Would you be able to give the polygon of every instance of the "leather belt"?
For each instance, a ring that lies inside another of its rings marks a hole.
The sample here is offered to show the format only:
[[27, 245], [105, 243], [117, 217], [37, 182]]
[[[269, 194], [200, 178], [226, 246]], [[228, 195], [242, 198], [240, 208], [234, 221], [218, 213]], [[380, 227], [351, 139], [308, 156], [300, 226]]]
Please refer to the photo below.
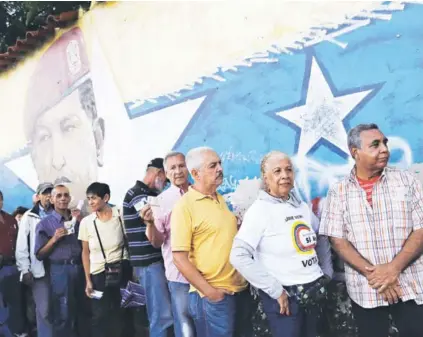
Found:
[[80, 259], [68, 259], [66, 260], [50, 260], [51, 265], [52, 264], [59, 265], [80, 265], [82, 264], [82, 260]]

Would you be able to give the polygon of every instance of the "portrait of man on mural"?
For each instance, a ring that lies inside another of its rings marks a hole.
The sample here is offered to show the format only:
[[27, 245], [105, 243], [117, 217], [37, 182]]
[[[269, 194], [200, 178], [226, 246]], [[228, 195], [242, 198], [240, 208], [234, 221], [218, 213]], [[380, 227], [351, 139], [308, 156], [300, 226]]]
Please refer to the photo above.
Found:
[[39, 181], [54, 181], [58, 179], [68, 181], [68, 185], [74, 197], [73, 203], [85, 199], [85, 189], [89, 184], [97, 179], [98, 168], [102, 166], [104, 137], [104, 120], [98, 116], [89, 62], [82, 33], [79, 28], [74, 28], [62, 35], [46, 50], [38, 61], [29, 83], [26, 100], [24, 119], [26, 136], [30, 146], [30, 153]]

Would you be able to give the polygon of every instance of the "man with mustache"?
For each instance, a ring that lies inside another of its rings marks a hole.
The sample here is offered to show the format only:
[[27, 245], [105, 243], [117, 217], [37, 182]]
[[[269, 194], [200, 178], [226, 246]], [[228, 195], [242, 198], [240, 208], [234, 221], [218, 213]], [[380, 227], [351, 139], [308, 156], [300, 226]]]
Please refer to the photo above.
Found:
[[53, 184], [49, 183], [42, 183], [37, 188], [37, 202], [34, 207], [23, 215], [19, 228], [17, 240], [16, 253], [17, 267], [21, 274], [21, 281], [32, 290], [33, 298], [35, 302], [36, 312], [36, 318], [38, 335], [48, 337], [52, 337], [52, 327], [49, 318], [49, 304], [50, 300], [49, 291], [49, 279], [45, 271], [44, 263], [35, 257], [35, 232], [37, 224], [43, 219], [53, 212], [50, 201]]
[[387, 145], [388, 140], [375, 124], [360, 124], [349, 131], [348, 138], [348, 146], [351, 154], [355, 161], [355, 166], [348, 177], [337, 183], [330, 188], [321, 219], [320, 234], [329, 236], [334, 249], [346, 261], [345, 274], [347, 289], [352, 302], [352, 310], [358, 326], [360, 337], [387, 337], [389, 329], [389, 315], [391, 315], [401, 336], [418, 337], [422, 335], [423, 303], [423, 195], [421, 183], [409, 172], [387, 167], [390, 154]]
[[162, 248], [166, 275], [171, 298], [172, 310], [174, 322], [175, 337], [195, 337], [195, 328], [189, 310], [189, 299], [188, 295], [189, 287], [189, 283], [174, 265], [171, 247], [171, 240], [170, 221], [172, 210], [175, 204], [188, 190], [189, 185], [188, 176], [189, 175], [185, 160], [184, 154], [177, 152], [171, 152], [164, 157], [164, 165], [167, 178], [171, 181], [171, 186], [157, 197], [157, 205], [148, 206], [151, 211], [145, 210], [146, 214], [143, 221], [153, 221], [159, 232], [151, 241], [153, 246]]
[[89, 336], [89, 327], [88, 322], [89, 316], [87, 304], [88, 300], [85, 296], [85, 281], [81, 257], [82, 247], [78, 240], [79, 226], [78, 216], [73, 216], [69, 208], [71, 197], [69, 190], [65, 185], [55, 185], [51, 193], [51, 199], [54, 206], [52, 213], [40, 221], [36, 227], [34, 252], [39, 261], [48, 261], [51, 290], [51, 311], [53, 330], [53, 337], [72, 337], [76, 335], [80, 337]]
[[193, 184], [173, 208], [171, 219], [171, 241], [174, 263], [183, 276], [191, 283], [191, 291], [189, 295], [189, 308], [195, 323], [197, 336], [212, 337], [251, 336], [252, 330], [250, 313], [251, 307], [248, 285], [241, 275], [233, 268], [229, 261], [229, 257], [233, 240], [237, 232], [237, 222], [236, 218], [229, 209], [223, 197], [216, 191], [223, 181], [223, 171], [220, 157], [212, 148], [200, 147], [189, 151], [186, 158], [187, 166], [194, 180]]
[[[85, 191], [88, 185], [97, 180], [99, 168], [103, 166], [103, 160], [105, 129], [105, 121], [99, 115], [94, 89], [91, 67], [83, 34], [80, 28], [74, 27], [57, 38], [38, 60], [33, 73], [30, 78], [24, 111], [25, 115], [24, 126], [26, 137], [30, 144], [30, 155], [40, 182], [47, 181], [55, 182], [56, 178], [66, 182], [72, 192], [74, 207], [78, 201], [86, 199]], [[88, 209], [84, 206], [83, 213], [87, 213]]]

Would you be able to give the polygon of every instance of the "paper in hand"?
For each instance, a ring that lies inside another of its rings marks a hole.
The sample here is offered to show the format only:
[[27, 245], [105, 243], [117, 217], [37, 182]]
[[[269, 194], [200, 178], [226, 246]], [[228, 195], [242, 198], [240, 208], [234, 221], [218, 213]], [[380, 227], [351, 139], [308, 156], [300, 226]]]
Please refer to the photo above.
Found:
[[91, 294], [91, 297], [94, 299], [101, 299], [103, 295], [103, 292], [97, 290], [93, 290]]
[[138, 213], [147, 203], [147, 200], [145, 199], [140, 200], [138, 203], [137, 202], [134, 206], [134, 207]]
[[159, 207], [159, 203], [157, 197], [149, 196], [148, 195], [147, 202], [151, 207]]
[[66, 221], [64, 222], [64, 226], [66, 230], [68, 235], [76, 233], [75, 232], [75, 222], [72, 220], [68, 221]]

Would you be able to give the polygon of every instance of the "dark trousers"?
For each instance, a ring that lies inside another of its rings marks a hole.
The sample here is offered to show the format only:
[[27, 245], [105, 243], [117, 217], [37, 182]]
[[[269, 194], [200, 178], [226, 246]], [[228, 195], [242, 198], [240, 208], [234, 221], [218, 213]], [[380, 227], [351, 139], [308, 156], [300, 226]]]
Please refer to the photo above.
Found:
[[24, 307], [22, 306], [23, 296], [22, 287], [19, 279], [20, 274], [16, 267], [17, 266], [3, 266], [0, 270], [0, 335], [8, 336], [12, 334], [20, 334], [26, 332], [25, 315]]
[[252, 326], [252, 300], [248, 289], [234, 295], [226, 295], [220, 302], [210, 302], [206, 297], [201, 298], [197, 292], [193, 292], [189, 294], [189, 309], [194, 321], [197, 336], [204, 337], [250, 337], [253, 335]]
[[264, 311], [267, 317], [273, 337], [317, 337], [317, 307], [310, 309], [306, 312], [298, 303], [295, 297], [289, 297], [289, 304], [290, 316], [280, 314], [280, 307], [278, 302], [262, 291], [260, 289], [259, 293], [263, 306]]
[[90, 316], [89, 303], [88, 299], [85, 295], [85, 279], [82, 265], [69, 265], [51, 264], [50, 271], [51, 293], [51, 307], [50, 312], [52, 317], [53, 333], [53, 337], [87, 337], [90, 335], [89, 322]]
[[120, 305], [121, 301], [120, 287], [126, 287], [127, 283], [131, 278], [132, 272], [129, 261], [125, 260], [123, 263], [123, 275], [121, 285], [116, 287], [105, 287], [105, 272], [90, 276], [95, 290], [102, 291], [103, 295], [101, 299], [92, 299], [91, 302], [92, 313], [91, 330], [91, 337], [127, 337], [124, 333], [127, 326], [131, 324], [131, 322], [126, 309], [121, 309]]
[[368, 309], [361, 307], [351, 300], [352, 306], [352, 311], [358, 327], [360, 337], [384, 337], [388, 336], [389, 328], [390, 324], [389, 319], [389, 313], [391, 315], [396, 327], [398, 328], [400, 337], [423, 337], [423, 305], [417, 305], [414, 300], [404, 302], [400, 302], [396, 304], [387, 306]]

